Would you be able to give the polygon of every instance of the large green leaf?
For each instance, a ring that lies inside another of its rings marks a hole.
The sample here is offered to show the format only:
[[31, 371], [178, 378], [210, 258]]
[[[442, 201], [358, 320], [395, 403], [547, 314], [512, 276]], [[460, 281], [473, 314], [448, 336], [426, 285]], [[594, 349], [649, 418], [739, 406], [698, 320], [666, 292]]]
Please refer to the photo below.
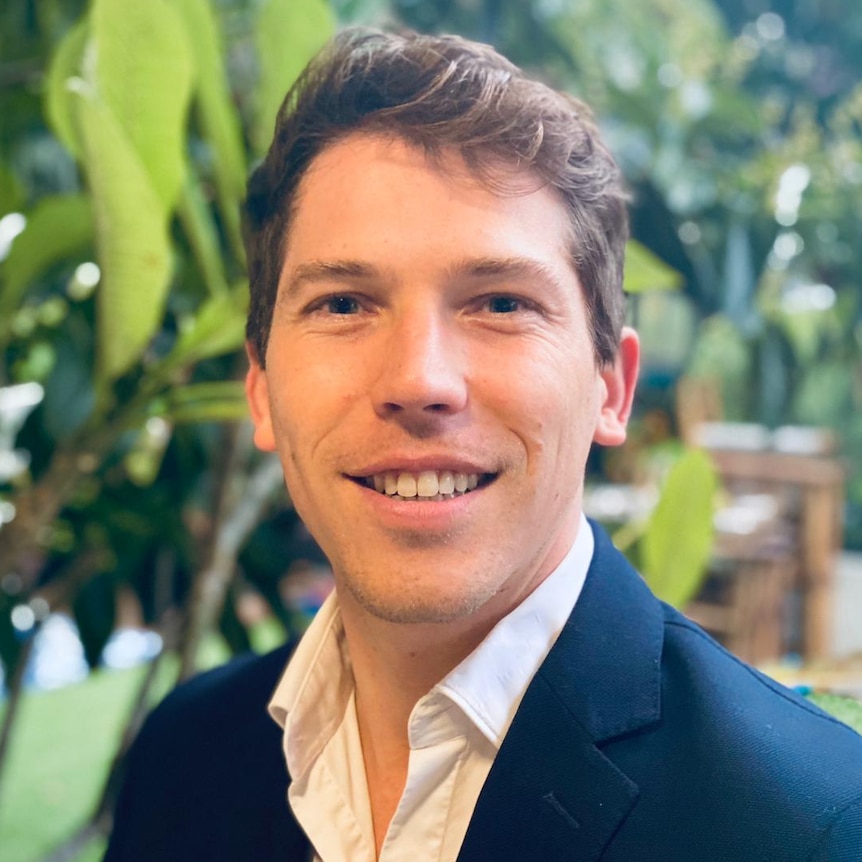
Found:
[[245, 195], [246, 165], [239, 116], [231, 101], [228, 79], [222, 59], [223, 51], [222, 39], [210, 4], [204, 0], [177, 0], [176, 7], [183, 18], [196, 65], [196, 93], [197, 111], [204, 139], [212, 150], [213, 169], [217, 184], [221, 215], [240, 246], [239, 207]]
[[112, 111], [90, 91], [79, 87], [77, 103], [85, 163], [94, 206], [97, 242], [102, 278], [98, 294], [98, 372], [101, 379], [112, 379], [124, 373], [139, 357], [160, 324], [171, 274], [171, 250], [165, 205], [156, 192], [142, 163]]
[[71, 153], [77, 157], [80, 153], [80, 148], [74, 113], [74, 97], [69, 86], [70, 79], [83, 75], [82, 69], [89, 36], [89, 20], [85, 17], [76, 23], [66, 34], [53, 54], [47, 76], [44, 92], [44, 110], [50, 125], [55, 134]]
[[178, 215], [199, 266], [208, 290], [215, 295], [227, 293], [228, 288], [223, 265], [222, 254], [218, 233], [209, 205], [204, 196], [201, 185], [196, 178], [190, 176], [184, 187], [178, 206]]
[[272, 137], [276, 114], [287, 92], [309, 60], [328, 40], [335, 28], [335, 16], [325, 0], [263, 0], [257, 23], [256, 36], [260, 74], [253, 138], [256, 153], [263, 154], [267, 149]]
[[682, 277], [680, 273], [668, 265], [640, 243], [631, 239], [626, 245], [624, 289], [629, 293], [640, 293], [657, 290], [676, 290], [682, 285]]
[[245, 319], [248, 300], [247, 283], [242, 283], [231, 289], [230, 293], [217, 295], [204, 302], [193, 319], [185, 325], [173, 348], [163, 361], [163, 368], [166, 373], [182, 366], [239, 349], [243, 345], [245, 336]]
[[682, 606], [695, 595], [704, 577], [712, 549], [714, 498], [717, 484], [716, 473], [709, 456], [701, 450], [689, 449], [671, 467], [663, 486], [660, 499], [647, 524], [641, 543], [641, 566], [644, 576], [652, 589], [663, 600], [676, 606]]
[[185, 175], [186, 121], [192, 86], [193, 60], [183, 21], [175, 9], [164, 0], [133, 2], [126, 0], [96, 0], [93, 7], [91, 29], [95, 55], [95, 85], [100, 98], [110, 109], [140, 158], [155, 190], [166, 207], [172, 207], [178, 197]]
[[0, 294], [0, 319], [4, 319], [16, 309], [32, 280], [50, 266], [83, 250], [93, 241], [93, 220], [91, 203], [84, 195], [66, 195], [43, 198], [28, 215], [25, 230], [14, 239], [8, 258], [2, 263], [3, 290]]

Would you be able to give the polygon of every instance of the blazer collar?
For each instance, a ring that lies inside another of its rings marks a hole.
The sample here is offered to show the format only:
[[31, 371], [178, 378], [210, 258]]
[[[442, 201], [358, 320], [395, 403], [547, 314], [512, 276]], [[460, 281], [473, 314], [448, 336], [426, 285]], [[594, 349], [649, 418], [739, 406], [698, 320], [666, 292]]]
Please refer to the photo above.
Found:
[[602, 528], [591, 522], [595, 538], [594, 555], [582, 593], [563, 631], [538, 672], [558, 694], [562, 703], [597, 744], [659, 720], [660, 713], [661, 661], [664, 627], [663, 609], [640, 576], [614, 546]]
[[458, 858], [459, 862], [481, 862], [502, 859], [536, 862], [565, 858], [596, 862], [638, 798], [638, 787], [603, 754], [599, 745], [617, 736], [644, 728], [660, 718], [660, 664], [663, 630], [662, 607], [601, 529], [593, 524], [596, 543], [594, 557], [583, 590], [569, 621], [527, 690], [482, 791]]

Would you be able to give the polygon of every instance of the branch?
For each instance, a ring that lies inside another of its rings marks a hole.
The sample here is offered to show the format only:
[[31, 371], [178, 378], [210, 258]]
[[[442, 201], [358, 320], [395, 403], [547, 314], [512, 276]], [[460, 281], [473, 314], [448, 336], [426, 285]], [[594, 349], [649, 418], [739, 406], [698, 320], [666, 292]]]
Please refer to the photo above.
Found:
[[[0, 779], [4, 772], [13, 729], [16, 723], [22, 698], [24, 677], [35, 640], [36, 631], [32, 631], [20, 651], [17, 663], [8, 684], [8, 695], [2, 725], [0, 729]], [[2, 786], [2, 780], [0, 780], [0, 789]]]
[[198, 648], [203, 637], [215, 624], [225, 599], [226, 592], [235, 572], [237, 558], [243, 545], [259, 521], [263, 511], [283, 484], [283, 476], [279, 462], [274, 456], [261, 462], [247, 481], [243, 482], [245, 463], [250, 442], [248, 426], [243, 426], [243, 432], [236, 438], [225, 482], [221, 504], [214, 525], [208, 561], [197, 574], [193, 588], [187, 627], [181, 648], [179, 679], [186, 679], [194, 673]]

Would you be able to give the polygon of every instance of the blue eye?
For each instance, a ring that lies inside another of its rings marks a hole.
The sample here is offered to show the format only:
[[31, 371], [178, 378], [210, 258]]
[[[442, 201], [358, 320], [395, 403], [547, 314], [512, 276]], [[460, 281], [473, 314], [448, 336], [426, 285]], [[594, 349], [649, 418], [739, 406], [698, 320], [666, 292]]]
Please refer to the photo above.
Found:
[[354, 297], [348, 296], [334, 296], [326, 299], [326, 310], [330, 313], [337, 315], [350, 315], [359, 312], [359, 303]]
[[497, 296], [491, 297], [488, 301], [488, 306], [490, 311], [495, 314], [510, 314], [521, 310], [522, 306], [521, 302], [517, 298], [509, 296]]

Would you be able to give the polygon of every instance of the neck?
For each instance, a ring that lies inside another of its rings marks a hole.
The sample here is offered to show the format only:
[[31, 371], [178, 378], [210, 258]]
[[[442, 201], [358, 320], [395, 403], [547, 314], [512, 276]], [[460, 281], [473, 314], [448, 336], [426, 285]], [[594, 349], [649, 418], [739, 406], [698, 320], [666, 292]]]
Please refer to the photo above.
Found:
[[405, 786], [409, 762], [408, 721], [415, 704], [469, 654], [483, 639], [491, 627], [478, 631], [473, 627], [431, 624], [411, 625], [389, 623], [371, 616], [353, 604], [349, 597], [340, 596], [340, 606], [355, 684], [355, 702], [378, 858], [390, 822], [396, 810]]
[[483, 626], [477, 630], [476, 623], [414, 624], [393, 623], [376, 618], [355, 605], [348, 596], [340, 596], [339, 600], [355, 681], [358, 712], [375, 725], [386, 725], [406, 742], [407, 721], [415, 703], [475, 649], [493, 625]]

